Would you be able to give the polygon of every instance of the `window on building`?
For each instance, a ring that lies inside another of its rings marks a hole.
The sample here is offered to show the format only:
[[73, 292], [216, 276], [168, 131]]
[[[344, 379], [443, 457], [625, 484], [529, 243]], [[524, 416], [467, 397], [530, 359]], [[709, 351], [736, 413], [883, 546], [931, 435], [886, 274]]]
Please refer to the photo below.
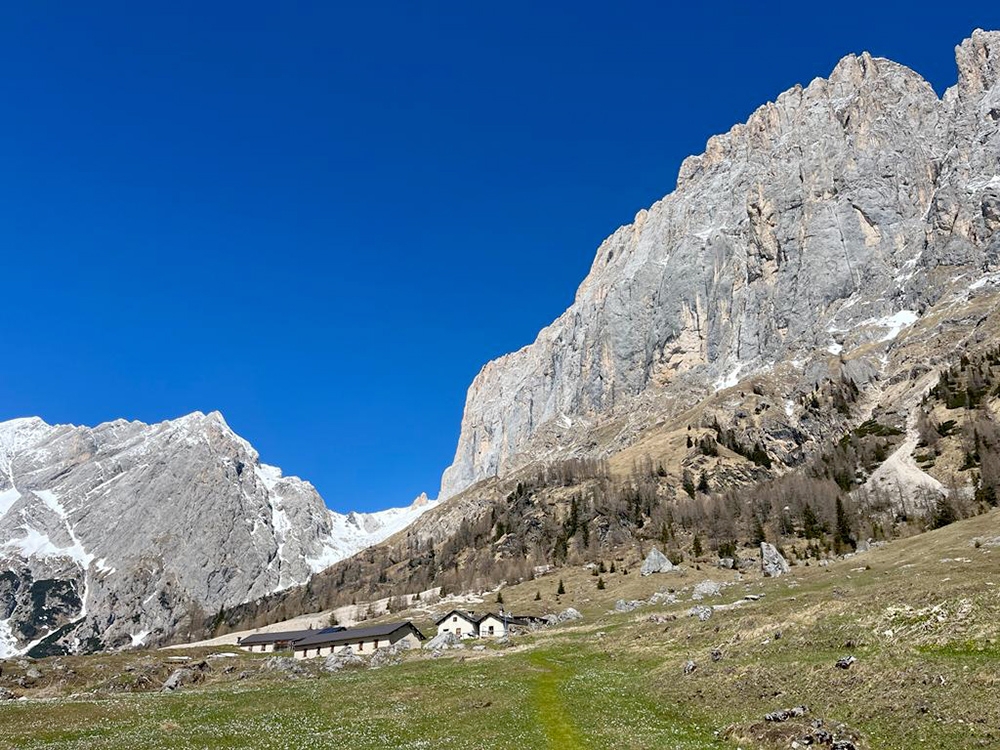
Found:
[[488, 626], [488, 633], [489, 635], [493, 635], [494, 633], [494, 627], [495, 626], [492, 625]]

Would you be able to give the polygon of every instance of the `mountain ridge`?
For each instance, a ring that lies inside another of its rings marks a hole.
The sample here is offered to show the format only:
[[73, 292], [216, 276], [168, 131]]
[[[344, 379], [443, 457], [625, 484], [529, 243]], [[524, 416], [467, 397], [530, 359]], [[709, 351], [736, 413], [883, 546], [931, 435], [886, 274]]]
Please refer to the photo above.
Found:
[[329, 565], [401, 530], [435, 504], [422, 495], [411, 506], [370, 513], [341, 514], [327, 508], [312, 484], [263, 463], [251, 444], [231, 430], [220, 412], [196, 412], [154, 424], [119, 419], [92, 427], [49, 425], [37, 417], [0, 422], [0, 605], [0, 656], [29, 651], [48, 639], [69, 650], [125, 647], [168, 640], [185, 627], [196, 631], [210, 613], [305, 583]]

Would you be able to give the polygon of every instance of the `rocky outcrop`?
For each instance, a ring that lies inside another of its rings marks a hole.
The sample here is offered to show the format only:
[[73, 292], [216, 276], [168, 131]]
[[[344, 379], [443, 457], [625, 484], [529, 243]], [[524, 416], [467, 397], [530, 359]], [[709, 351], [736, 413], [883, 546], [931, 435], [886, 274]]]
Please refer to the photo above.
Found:
[[658, 548], [653, 547], [648, 554], [643, 563], [640, 570], [641, 576], [647, 576], [656, 573], [662, 573], [674, 571], [674, 565], [670, 561]]
[[461, 638], [454, 633], [448, 632], [444, 632], [438, 634], [431, 638], [423, 644], [423, 648], [431, 650], [439, 650], [453, 648], [464, 648]]
[[[526, 347], [486, 365], [470, 387], [454, 462], [443, 475], [441, 497], [450, 497], [484, 478], [507, 474], [541, 456], [607, 455], [609, 437], [595, 441], [596, 427], [618, 420], [613, 440], [626, 441], [659, 418], [689, 407], [691, 402], [787, 362], [794, 370], [788, 394], [813, 387], [831, 357], [840, 358], [855, 382], [894, 376], [887, 354], [945, 294], [995, 293], [1000, 249], [1000, 89], [997, 85], [1000, 33], [977, 31], [957, 49], [959, 80], [941, 99], [918, 74], [894, 62], [865, 54], [845, 57], [828, 77], [791, 89], [756, 111], [747, 122], [709, 140], [705, 152], [682, 163], [675, 190], [609, 237], [601, 246], [572, 306]], [[948, 314], [963, 321], [959, 306]]]
[[779, 577], [789, 572], [790, 567], [787, 561], [780, 553], [774, 545], [763, 541], [760, 545], [761, 563], [761, 568], [764, 576], [769, 577]]
[[196, 635], [221, 610], [305, 582], [313, 573], [403, 528], [433, 504], [425, 500], [410, 508], [347, 516], [331, 512], [311, 484], [263, 464], [250, 444], [233, 433], [219, 413], [195, 414], [154, 425], [119, 420], [93, 428], [45, 424], [41, 419], [20, 419], [0, 424], [0, 658], [42, 645], [53, 650], [86, 650], [154, 645], [190, 631]]

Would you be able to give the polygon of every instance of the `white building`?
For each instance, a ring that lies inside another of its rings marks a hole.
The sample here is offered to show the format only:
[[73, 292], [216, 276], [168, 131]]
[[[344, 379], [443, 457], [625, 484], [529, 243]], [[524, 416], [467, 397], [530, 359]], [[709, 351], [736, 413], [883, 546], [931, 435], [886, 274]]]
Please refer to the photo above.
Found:
[[436, 622], [438, 634], [447, 633], [452, 633], [462, 638], [469, 638], [478, 637], [479, 633], [479, 619], [474, 613], [460, 610], [452, 610], [440, 618]]
[[532, 616], [516, 616], [502, 611], [498, 613], [488, 612], [478, 616], [473, 612], [468, 612], [460, 610], [452, 610], [436, 621], [439, 635], [443, 633], [453, 633], [463, 638], [502, 638], [514, 631], [528, 629], [545, 621], [541, 618]]

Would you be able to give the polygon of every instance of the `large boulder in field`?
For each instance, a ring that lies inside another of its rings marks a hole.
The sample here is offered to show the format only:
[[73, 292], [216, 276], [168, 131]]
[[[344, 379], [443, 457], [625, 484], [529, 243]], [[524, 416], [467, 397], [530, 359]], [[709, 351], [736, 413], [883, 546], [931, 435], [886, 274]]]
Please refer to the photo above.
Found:
[[337, 672], [345, 668], [364, 666], [365, 660], [361, 656], [351, 650], [345, 649], [340, 652], [329, 655], [325, 660], [322, 667], [323, 671], [330, 672]]
[[574, 608], [570, 607], [560, 613], [556, 614], [549, 614], [544, 617], [545, 620], [548, 625], [558, 625], [577, 620], [582, 619], [582, 614]]
[[653, 546], [642, 565], [640, 570], [641, 576], [647, 576], [654, 573], [664, 573], [673, 571], [675, 567], [665, 555], [657, 548]]
[[763, 574], [768, 577], [778, 577], [790, 571], [790, 566], [786, 559], [780, 554], [774, 545], [763, 541], [760, 545], [761, 559], [761, 563]]
[[181, 668], [174, 671], [162, 685], [161, 690], [165, 692], [171, 692], [179, 689], [182, 685], [189, 684], [197, 680], [197, 675], [193, 670], [186, 668]]
[[423, 647], [432, 650], [439, 650], [451, 648], [464, 648], [461, 638], [454, 633], [448, 632], [444, 632], [437, 635], [427, 641]]

